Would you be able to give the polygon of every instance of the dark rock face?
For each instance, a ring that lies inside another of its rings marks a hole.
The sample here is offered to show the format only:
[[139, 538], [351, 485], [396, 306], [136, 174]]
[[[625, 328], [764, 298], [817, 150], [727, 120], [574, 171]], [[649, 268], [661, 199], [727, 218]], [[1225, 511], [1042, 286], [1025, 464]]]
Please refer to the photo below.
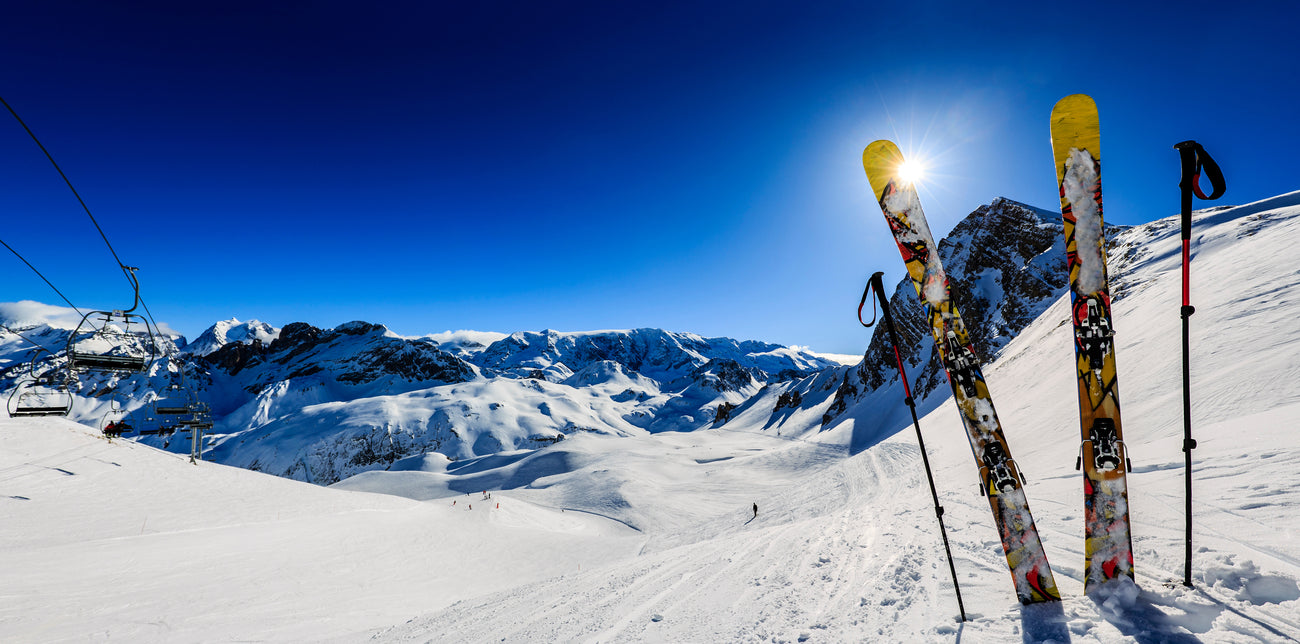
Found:
[[[982, 206], [957, 225], [939, 245], [941, 258], [950, 276], [955, 275], [956, 302], [971, 333], [977, 354], [989, 360], [1012, 337], [1036, 318], [1045, 305], [1059, 297], [1067, 285], [1063, 227], [1059, 214], [1042, 211], [1000, 197], [988, 206]], [[1041, 256], [1055, 247], [1060, 247], [1052, 256]]]
[[[292, 322], [283, 327], [279, 336], [270, 344], [270, 352], [275, 353], [296, 350], [302, 352], [318, 344], [322, 334], [322, 330], [304, 322]], [[287, 356], [277, 361], [284, 362], [288, 360]]]
[[694, 380], [719, 392], [732, 391], [737, 391], [754, 384], [758, 380], [763, 380], [767, 379], [767, 374], [755, 368], [745, 368], [735, 360], [723, 359], [714, 359], [692, 371], [691, 375]]
[[715, 425], [724, 423], [728, 421], [736, 407], [731, 402], [723, 402], [718, 405], [716, 409], [714, 420]]
[[803, 400], [802, 396], [798, 390], [791, 390], [781, 394], [778, 398], [774, 411], [786, 408], [795, 408], [802, 404]]
[[234, 377], [250, 367], [262, 365], [256, 374], [248, 374], [245, 390], [256, 391], [273, 382], [287, 378], [301, 378], [326, 372], [338, 382], [353, 385], [365, 384], [387, 376], [410, 382], [458, 383], [468, 381], [476, 375], [472, 366], [426, 342], [409, 340], [388, 336], [384, 326], [362, 322], [351, 322], [331, 330], [323, 330], [306, 323], [296, 322], [284, 326], [278, 337], [265, 348], [258, 341], [251, 344], [231, 343], [201, 359], [213, 368]]
[[859, 388], [849, 381], [851, 372], [846, 372], [840, 385], [837, 389], [831, 405], [828, 410], [823, 416], [822, 421], [823, 426], [827, 425], [835, 418], [847, 410], [849, 400], [857, 397], [859, 392]]
[[462, 360], [428, 345], [400, 341], [385, 343], [357, 354], [356, 359], [357, 368], [338, 375], [338, 381], [356, 384], [372, 381], [383, 375], [393, 375], [408, 382], [437, 381], [446, 383], [467, 381], [473, 377], [473, 370]]
[[259, 340], [249, 344], [237, 343], [230, 343], [203, 358], [211, 365], [232, 375], [236, 375], [253, 361], [260, 359], [266, 348]]

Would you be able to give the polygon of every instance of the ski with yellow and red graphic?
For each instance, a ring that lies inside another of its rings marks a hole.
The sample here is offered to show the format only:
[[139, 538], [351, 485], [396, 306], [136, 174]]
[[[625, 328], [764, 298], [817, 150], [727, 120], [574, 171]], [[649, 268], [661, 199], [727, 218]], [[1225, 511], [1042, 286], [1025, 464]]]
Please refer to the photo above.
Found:
[[940, 262], [938, 248], [929, 229], [913, 185], [897, 175], [904, 158], [892, 141], [875, 141], [864, 150], [863, 164], [871, 185], [900, 250], [910, 276], [927, 313], [934, 341], [949, 379], [977, 465], [983, 493], [987, 496], [1020, 602], [1026, 604], [1061, 599], [1031, 515], [1018, 466], [1012, 458], [967, 331], [952, 298], [952, 287]]
[[1061, 98], [1051, 113], [1051, 133], [1065, 234], [1074, 335], [1075, 363], [1079, 396], [1082, 442], [1076, 468], [1084, 471], [1085, 543], [1085, 592], [1119, 576], [1134, 577], [1126, 481], [1129, 463], [1123, 439], [1117, 381], [1115, 348], [1103, 229], [1099, 121], [1095, 103], [1089, 96], [1078, 94]]

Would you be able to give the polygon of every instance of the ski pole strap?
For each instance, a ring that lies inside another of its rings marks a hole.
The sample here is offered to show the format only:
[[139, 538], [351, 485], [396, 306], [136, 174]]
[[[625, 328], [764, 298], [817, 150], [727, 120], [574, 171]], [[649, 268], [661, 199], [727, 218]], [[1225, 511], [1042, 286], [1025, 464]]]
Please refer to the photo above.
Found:
[[873, 318], [871, 322], [865, 322], [862, 317], [862, 312], [866, 302], [872, 290], [874, 284], [882, 273], [878, 271], [869, 279], [863, 293], [857, 309], [858, 319], [862, 326], [869, 328], [875, 324], [877, 315], [874, 299], [873, 302]]
[[[1193, 176], [1193, 189], [1197, 197], [1204, 200], [1215, 200], [1222, 196], [1226, 187], [1223, 175], [1218, 165], [1206, 151], [1198, 144], [1195, 144], [1195, 160], [1197, 173]], [[1205, 174], [1210, 181], [1212, 189], [1211, 194], [1207, 196], [1202, 190], [1199, 185], [1200, 170], [1204, 170]]]
[[[1183, 239], [1190, 239], [1190, 216], [1192, 195], [1204, 200], [1214, 200], [1222, 196], [1226, 188], [1224, 177], [1218, 165], [1199, 143], [1190, 140], [1178, 143], [1174, 147], [1180, 152], [1181, 172], [1180, 186], [1182, 190], [1183, 228]], [[1199, 185], [1202, 170], [1210, 181], [1212, 190], [1207, 196]]]

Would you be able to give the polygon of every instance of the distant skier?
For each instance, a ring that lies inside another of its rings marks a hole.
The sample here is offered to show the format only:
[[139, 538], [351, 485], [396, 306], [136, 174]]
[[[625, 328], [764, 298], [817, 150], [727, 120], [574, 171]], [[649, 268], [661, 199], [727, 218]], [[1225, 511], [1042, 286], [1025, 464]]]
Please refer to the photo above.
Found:
[[758, 508], [756, 502], [753, 505], [753, 513], [755, 519], [757, 516]]

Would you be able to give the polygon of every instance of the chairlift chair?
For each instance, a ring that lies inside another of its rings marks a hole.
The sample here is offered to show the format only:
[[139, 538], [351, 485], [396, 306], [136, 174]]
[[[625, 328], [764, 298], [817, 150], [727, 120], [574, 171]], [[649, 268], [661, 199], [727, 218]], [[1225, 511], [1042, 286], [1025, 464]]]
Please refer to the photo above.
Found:
[[11, 417], [68, 416], [75, 401], [69, 383], [71, 379], [66, 371], [61, 379], [57, 377], [61, 370], [56, 367], [38, 372], [38, 365], [42, 353], [49, 355], [49, 350], [41, 348], [36, 350], [29, 362], [27, 380], [20, 380], [7, 402], [7, 411]]
[[173, 380], [160, 395], [156, 395], [152, 403], [154, 414], [162, 416], [178, 416], [190, 413], [195, 400], [195, 393], [185, 384], [184, 367], [178, 372], [179, 382]]
[[73, 396], [66, 382], [54, 382], [50, 380], [34, 380], [21, 383], [10, 395], [7, 406], [10, 417], [46, 417], [53, 416], [64, 417], [69, 414], [73, 405]]
[[[159, 354], [155, 338], [147, 319], [133, 312], [139, 305], [139, 284], [134, 274], [135, 268], [126, 267], [134, 287], [135, 297], [133, 306], [128, 310], [92, 311], [86, 313], [77, 327], [68, 339], [67, 348], [68, 368], [73, 371], [94, 371], [125, 374], [145, 372], [153, 363]], [[141, 349], [143, 356], [130, 353], [131, 347]]]
[[119, 436], [126, 432], [132, 431], [136, 428], [127, 421], [128, 415], [116, 398], [110, 402], [109, 409], [102, 418], [99, 426], [101, 433], [108, 437]]
[[176, 430], [176, 426], [169, 424], [163, 424], [159, 425], [151, 425], [143, 427], [138, 431], [142, 435], [158, 435], [171, 436]]
[[195, 428], [203, 430], [208, 430], [212, 429], [213, 425], [210, 418], [205, 415], [203, 416], [197, 416], [179, 421], [180, 425], [187, 428]]
[[[161, 416], [172, 416], [190, 414], [192, 404], [189, 393], [185, 392], [170, 396], [166, 398], [160, 398], [155, 400], [153, 404], [155, 414]], [[180, 391], [184, 392], [182, 388]]]
[[142, 407], [125, 413], [119, 423], [125, 432], [132, 432], [139, 436], [155, 433], [150, 429], [156, 425], [156, 420], [149, 412], [148, 407]]

